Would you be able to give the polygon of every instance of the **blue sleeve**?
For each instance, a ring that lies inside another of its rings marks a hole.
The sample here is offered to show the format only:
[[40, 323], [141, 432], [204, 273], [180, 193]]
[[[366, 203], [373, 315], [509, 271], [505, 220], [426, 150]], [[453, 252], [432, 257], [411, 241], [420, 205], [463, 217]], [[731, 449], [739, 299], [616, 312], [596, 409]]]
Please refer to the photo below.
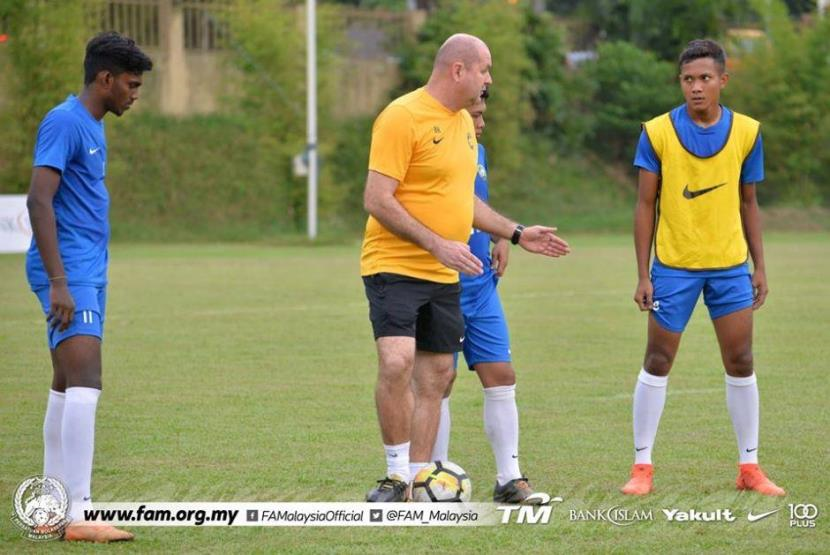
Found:
[[62, 173], [70, 159], [77, 150], [78, 134], [75, 128], [74, 117], [69, 113], [58, 109], [49, 113], [41, 123], [38, 131], [34, 154], [33, 167], [44, 166], [53, 168]]
[[655, 174], [660, 175], [661, 171], [661, 163], [653, 148], [645, 130], [641, 132], [633, 165]]
[[480, 144], [479, 145], [480, 151], [482, 164], [487, 172], [489, 173], [489, 170], [486, 150], [484, 146]]
[[762, 139], [760, 131], [753, 149], [743, 163], [741, 173], [741, 184], [758, 183], [765, 179], [764, 168], [764, 156]]

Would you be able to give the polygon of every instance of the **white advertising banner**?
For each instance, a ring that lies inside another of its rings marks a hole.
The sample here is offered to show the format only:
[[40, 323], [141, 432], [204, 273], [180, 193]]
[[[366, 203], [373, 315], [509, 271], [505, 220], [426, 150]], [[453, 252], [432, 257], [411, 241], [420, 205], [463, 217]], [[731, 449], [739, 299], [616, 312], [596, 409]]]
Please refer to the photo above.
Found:
[[26, 203], [26, 195], [0, 195], [0, 253], [19, 253], [26, 252], [30, 245], [32, 234]]

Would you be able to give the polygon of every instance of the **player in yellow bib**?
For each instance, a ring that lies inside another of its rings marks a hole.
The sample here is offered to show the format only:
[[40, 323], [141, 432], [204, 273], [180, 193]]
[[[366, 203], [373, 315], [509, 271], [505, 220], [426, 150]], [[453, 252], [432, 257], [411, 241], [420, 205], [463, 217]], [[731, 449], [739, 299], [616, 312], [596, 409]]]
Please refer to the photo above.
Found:
[[[764, 177], [760, 123], [719, 104], [720, 94], [728, 81], [723, 48], [709, 39], [691, 41], [679, 57], [680, 83], [686, 103], [644, 124], [634, 164], [639, 168], [639, 191], [635, 219], [635, 245], [639, 279], [634, 298], [641, 311], [650, 311], [646, 352], [634, 392], [633, 415], [635, 462], [622, 492], [641, 496], [653, 490], [652, 448], [665, 401], [668, 376], [679, 346], [681, 335], [702, 292], [717, 335], [725, 370], [727, 404], [738, 443], [739, 457], [738, 489], [754, 490], [765, 495], [782, 496], [786, 492], [767, 478], [758, 465], [759, 401], [752, 351], [753, 311], [764, 303], [767, 287], [756, 186]], [[653, 242], [654, 260], [649, 275], [649, 261]], [[749, 269], [748, 256], [752, 256], [753, 272]]]
[[465, 108], [472, 106], [491, 83], [491, 55], [486, 45], [474, 36], [459, 34], [451, 36], [438, 50], [428, 84], [391, 102], [374, 121], [364, 204], [369, 214], [361, 255], [361, 268], [378, 355], [379, 367], [375, 398], [387, 463], [386, 477], [366, 496], [369, 502], [405, 501], [410, 478], [429, 462], [439, 423], [441, 400], [454, 374], [453, 354], [463, 349], [464, 323], [460, 307], [459, 271], [473, 275], [482, 274], [482, 264], [467, 245], [473, 226], [499, 237], [505, 237], [529, 251], [550, 256], [560, 256], [570, 252], [566, 243], [555, 235], [552, 228], [537, 226], [525, 228], [501, 216], [474, 195], [478, 150], [472, 118]]

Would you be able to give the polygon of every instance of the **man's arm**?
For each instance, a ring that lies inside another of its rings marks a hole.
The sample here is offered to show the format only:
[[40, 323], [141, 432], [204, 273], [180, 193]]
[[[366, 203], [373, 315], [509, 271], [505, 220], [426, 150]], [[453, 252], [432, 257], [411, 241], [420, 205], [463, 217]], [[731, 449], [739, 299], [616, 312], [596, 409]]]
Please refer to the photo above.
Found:
[[385, 227], [400, 238], [411, 242], [428, 251], [447, 267], [471, 275], [480, 275], [483, 271], [482, 262], [471, 253], [466, 243], [444, 239], [424, 225], [407, 212], [394, 195], [399, 183], [395, 179], [374, 171], [369, 170], [364, 195], [364, 208]]
[[[540, 226], [531, 226], [526, 228], [521, 232], [518, 244], [527, 251], [553, 257], [563, 256], [571, 252], [567, 242], [555, 235], [556, 228]], [[479, 198], [475, 197], [473, 226], [499, 238], [511, 239], [517, 228], [517, 224], [501, 215]]]
[[760, 213], [756, 195], [756, 185], [752, 184], [741, 184], [741, 213], [744, 230], [748, 245], [749, 251], [753, 261], [753, 268], [752, 283], [754, 291], [753, 309], [757, 309], [762, 306], [769, 291], [767, 283], [762, 238]]
[[635, 209], [634, 224], [634, 238], [638, 277], [638, 283], [634, 296], [634, 301], [642, 311], [651, 310], [653, 301], [653, 287], [650, 279], [649, 270], [651, 247], [655, 225], [656, 203], [659, 180], [658, 174], [640, 168], [639, 172], [638, 185], [638, 197]]
[[27, 206], [34, 237], [50, 283], [50, 310], [48, 319], [53, 327], [58, 326], [60, 331], [67, 329], [74, 316], [75, 303], [68, 289], [68, 282], [58, 248], [56, 221], [52, 202], [60, 183], [60, 173], [49, 167], [34, 167], [27, 200]]

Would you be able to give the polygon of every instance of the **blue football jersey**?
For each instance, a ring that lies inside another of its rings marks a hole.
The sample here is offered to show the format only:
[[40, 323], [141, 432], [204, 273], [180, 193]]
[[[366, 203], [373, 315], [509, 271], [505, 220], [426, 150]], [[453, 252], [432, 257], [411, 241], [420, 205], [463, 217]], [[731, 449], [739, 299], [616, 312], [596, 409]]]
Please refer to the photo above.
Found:
[[[483, 275], [472, 277], [461, 272], [460, 277], [462, 288], [468, 289], [486, 281], [493, 279], [493, 271], [491, 267], [490, 245], [491, 239], [489, 233], [473, 228], [468, 243], [472, 253], [482, 261], [484, 271]], [[475, 195], [480, 199], [487, 202], [489, 198], [487, 157], [484, 146], [478, 143], [478, 152], [477, 172], [474, 187]]]
[[[105, 184], [107, 148], [103, 122], [94, 118], [76, 96], [70, 95], [66, 100], [51, 110], [40, 124], [35, 145], [33, 166], [53, 168], [61, 174], [60, 184], [53, 199], [57, 230], [58, 248], [69, 284], [76, 285], [103, 286], [107, 281], [108, 243], [110, 234], [109, 219], [109, 195]], [[48, 285], [48, 279], [34, 237], [26, 258], [27, 278], [33, 290]]]

